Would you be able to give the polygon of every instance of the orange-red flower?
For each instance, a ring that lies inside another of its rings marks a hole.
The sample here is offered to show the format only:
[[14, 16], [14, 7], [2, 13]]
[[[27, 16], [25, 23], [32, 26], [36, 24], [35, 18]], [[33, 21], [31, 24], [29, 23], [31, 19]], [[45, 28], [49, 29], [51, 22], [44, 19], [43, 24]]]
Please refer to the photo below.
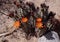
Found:
[[41, 22], [42, 20], [42, 18], [37, 18], [36, 20], [37, 22]]
[[43, 23], [41, 22], [36, 22], [36, 28], [43, 28]]
[[27, 22], [29, 20], [25, 17], [23, 17], [21, 21], [23, 22]]
[[20, 23], [21, 25], [20, 21], [15, 21], [13, 26], [16, 28], [19, 28], [21, 26]]

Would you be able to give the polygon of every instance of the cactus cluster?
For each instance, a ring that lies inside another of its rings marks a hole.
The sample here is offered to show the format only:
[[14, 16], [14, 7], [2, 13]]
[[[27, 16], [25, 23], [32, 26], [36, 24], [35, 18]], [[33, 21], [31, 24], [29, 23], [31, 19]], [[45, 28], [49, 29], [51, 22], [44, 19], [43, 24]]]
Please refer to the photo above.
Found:
[[[51, 11], [50, 12], [48, 11], [49, 7], [50, 6], [48, 6], [44, 3], [43, 2], [40, 6], [42, 7], [36, 7], [34, 3], [32, 2], [28, 2], [24, 3], [24, 1], [19, 0], [19, 2], [15, 1], [13, 3], [17, 8], [18, 9], [14, 11], [16, 12], [12, 12], [8, 15], [6, 15], [12, 18], [16, 21], [19, 21], [20, 25], [18, 28], [22, 28], [23, 30], [26, 34], [26, 38], [28, 38], [32, 36], [40, 37], [41, 36], [44, 34], [45, 34], [45, 32], [52, 29], [54, 25], [53, 25], [52, 21], [55, 15], [56, 14]], [[17, 24], [16, 23], [16, 25], [17, 25]]]

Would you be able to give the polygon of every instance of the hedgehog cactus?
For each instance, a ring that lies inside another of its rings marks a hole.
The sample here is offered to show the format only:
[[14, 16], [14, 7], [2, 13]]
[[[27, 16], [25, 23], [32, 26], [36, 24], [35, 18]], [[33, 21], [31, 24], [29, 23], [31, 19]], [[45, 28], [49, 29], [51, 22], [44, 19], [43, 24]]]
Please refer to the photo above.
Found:
[[[54, 25], [50, 26], [52, 24], [51, 21], [53, 16], [54, 19], [55, 14], [52, 12], [49, 13], [48, 9], [49, 7], [48, 5], [47, 7], [45, 3], [41, 4], [41, 10], [40, 7], [38, 7], [36, 8], [34, 4], [35, 3], [29, 2], [24, 3], [23, 1], [20, 1], [20, 3], [16, 2], [13, 3], [17, 6], [17, 10], [14, 11], [16, 12], [12, 14], [14, 15], [13, 17], [11, 14], [9, 15], [10, 17], [15, 19], [17, 21], [14, 23], [14, 27], [17, 28], [22, 28], [25, 33], [26, 33], [28, 39], [30, 35], [31, 36], [36, 36], [37, 38], [38, 34], [37, 36], [38, 32], [34, 31], [37, 29], [37, 31], [41, 31], [39, 33], [39, 36], [43, 35], [47, 30], [48, 32], [48, 28], [50, 31], [51, 26], [52, 28], [53, 26]], [[48, 22], [49, 20], [50, 22]], [[47, 23], [51, 23], [49, 24]], [[18, 22], [18, 20], [19, 20], [19, 21]]]

